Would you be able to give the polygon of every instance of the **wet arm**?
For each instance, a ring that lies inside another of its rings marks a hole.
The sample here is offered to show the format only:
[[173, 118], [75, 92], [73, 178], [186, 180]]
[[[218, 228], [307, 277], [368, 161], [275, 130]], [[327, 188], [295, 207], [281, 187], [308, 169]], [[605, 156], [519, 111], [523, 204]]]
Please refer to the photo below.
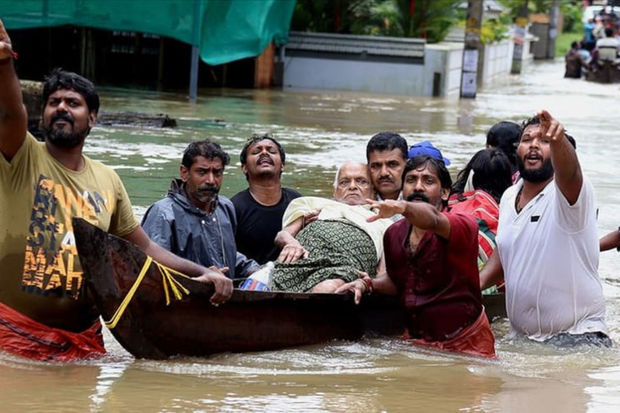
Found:
[[620, 247], [620, 227], [619, 229], [611, 232], [607, 234], [600, 239], [600, 251], [606, 251], [611, 249]]
[[287, 263], [296, 261], [301, 258], [305, 258], [308, 256], [308, 252], [299, 242], [295, 237], [301, 229], [303, 224], [303, 217], [301, 217], [277, 233], [274, 243], [282, 249], [278, 259], [281, 262]]
[[440, 212], [437, 208], [430, 204], [421, 202], [415, 202], [388, 200], [383, 201], [367, 200], [372, 209], [377, 209], [378, 214], [368, 219], [369, 223], [381, 218], [388, 218], [394, 215], [399, 214], [403, 215], [412, 225], [423, 230], [431, 231], [448, 240], [450, 233], [450, 222], [447, 217]]
[[564, 127], [546, 111], [542, 110], [538, 114], [541, 122], [541, 126], [546, 137], [550, 139], [551, 151], [551, 159], [554, 170], [554, 177], [556, 184], [571, 206], [577, 201], [583, 182], [583, 177], [580, 165], [574, 148], [565, 136]]
[[491, 256], [479, 274], [481, 291], [490, 287], [497, 284], [501, 280], [503, 276], [503, 269], [497, 248], [496, 248], [491, 255]]
[[135, 244], [146, 254], [150, 256], [157, 262], [189, 276], [196, 277], [198, 281], [211, 282], [214, 284], [215, 292], [211, 299], [214, 304], [218, 304], [224, 302], [230, 298], [233, 288], [232, 281], [228, 278], [219, 270], [212, 267], [207, 268], [188, 260], [182, 258], [170, 252], [151, 240], [140, 226], [132, 232], [124, 236], [126, 240]]
[[11, 159], [17, 152], [25, 138], [27, 127], [27, 114], [23, 102], [21, 88], [14, 68], [12, 56], [12, 47], [10, 39], [0, 19], [0, 150], [6, 159]]

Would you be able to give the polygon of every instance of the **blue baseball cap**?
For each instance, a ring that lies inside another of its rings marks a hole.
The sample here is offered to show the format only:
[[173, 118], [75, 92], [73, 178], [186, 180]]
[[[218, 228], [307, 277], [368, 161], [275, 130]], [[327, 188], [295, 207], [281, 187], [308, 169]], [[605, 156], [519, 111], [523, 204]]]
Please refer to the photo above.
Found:
[[409, 150], [408, 154], [408, 158], [412, 158], [416, 156], [422, 155], [426, 155], [442, 161], [443, 161], [446, 166], [450, 166], [450, 159], [443, 157], [441, 151], [437, 148], [429, 141], [422, 141], [422, 142], [412, 145]]

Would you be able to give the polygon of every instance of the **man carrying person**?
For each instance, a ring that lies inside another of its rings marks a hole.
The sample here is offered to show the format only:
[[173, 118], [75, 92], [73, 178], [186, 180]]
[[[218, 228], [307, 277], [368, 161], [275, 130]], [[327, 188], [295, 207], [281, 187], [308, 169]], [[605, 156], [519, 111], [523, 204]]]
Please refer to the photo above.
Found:
[[180, 179], [173, 180], [167, 196], [153, 204], [145, 213], [142, 223], [144, 229], [154, 242], [177, 255], [207, 267], [216, 267], [230, 278], [246, 277], [258, 268], [258, 264], [237, 251], [234, 240], [234, 236], [237, 223], [233, 204], [225, 197], [218, 195], [222, 182], [224, 170], [229, 161], [229, 156], [218, 144], [207, 140], [190, 143], [184, 152], [180, 169]]
[[[276, 290], [302, 292], [334, 292], [338, 286], [358, 278], [358, 271], [364, 271], [372, 276], [383, 267], [383, 247], [382, 240], [385, 230], [392, 222], [386, 219], [378, 220], [370, 223], [366, 220], [376, 214], [363, 205], [368, 198], [374, 197], [374, 191], [371, 184], [366, 164], [354, 162], [347, 162], [338, 170], [334, 184], [333, 200], [315, 197], [300, 197], [291, 202], [283, 217], [283, 229], [276, 238], [276, 243], [283, 248], [273, 273], [273, 283]], [[303, 216], [316, 210], [320, 211], [316, 220], [308, 224]]]
[[459, 213], [445, 212], [452, 182], [449, 173], [442, 161], [427, 155], [420, 155], [408, 160], [403, 173], [403, 195], [406, 200], [369, 201], [371, 208], [379, 212], [368, 221], [400, 214], [405, 217], [390, 226], [384, 236], [384, 250], [387, 273], [379, 275], [374, 280], [363, 273], [361, 278], [339, 288], [336, 292], [352, 291], [355, 295], [355, 301], [359, 302], [363, 293], [375, 292], [399, 296], [408, 315], [406, 336], [415, 344], [438, 349], [486, 357], [495, 357], [493, 335], [482, 304], [477, 265], [478, 241], [478, 225], [471, 216]]
[[99, 106], [99, 98], [92, 83], [79, 75], [58, 69], [51, 73], [44, 85], [42, 127], [46, 142], [39, 144], [27, 130], [27, 118], [19, 82], [12, 62], [14, 55], [9, 37], [0, 20], [0, 153], [0, 266], [3, 270], [0, 292], [0, 349], [19, 355], [40, 360], [66, 361], [105, 353], [98, 312], [84, 292], [83, 274], [75, 244], [71, 218], [80, 217], [135, 244], [144, 252], [162, 264], [215, 285], [215, 293], [210, 300], [215, 304], [228, 300], [232, 292], [232, 283], [219, 271], [203, 267], [175, 256], [152, 242], [140, 227], [133, 214], [129, 198], [119, 177], [113, 170], [83, 155], [84, 141], [95, 123]]
[[376, 192], [376, 196], [378, 200], [389, 199], [402, 199], [401, 191], [402, 183], [401, 179], [404, 166], [407, 160], [407, 144], [406, 140], [396, 133], [388, 132], [382, 132], [373, 136], [367, 144], [366, 153], [371, 182]]
[[567, 136], [562, 125], [544, 109], [525, 123], [517, 152], [521, 180], [507, 190], [501, 200], [496, 250], [480, 273], [481, 287], [486, 288], [503, 275], [505, 280], [507, 314], [514, 334], [524, 335], [533, 340], [569, 346], [583, 344], [611, 347], [611, 341], [606, 333], [604, 300], [601, 283], [598, 277], [599, 250], [593, 189], [591, 183], [584, 177], [574, 148]]
[[285, 166], [285, 152], [282, 146], [270, 135], [253, 135], [245, 144], [240, 155], [241, 166], [248, 182], [249, 187], [233, 196], [231, 200], [235, 208], [237, 223], [235, 238], [237, 247], [239, 251], [260, 264], [277, 260], [280, 250], [274, 243], [275, 237], [281, 229], [282, 217], [286, 208], [292, 200], [301, 196], [296, 190], [281, 187], [281, 176]]

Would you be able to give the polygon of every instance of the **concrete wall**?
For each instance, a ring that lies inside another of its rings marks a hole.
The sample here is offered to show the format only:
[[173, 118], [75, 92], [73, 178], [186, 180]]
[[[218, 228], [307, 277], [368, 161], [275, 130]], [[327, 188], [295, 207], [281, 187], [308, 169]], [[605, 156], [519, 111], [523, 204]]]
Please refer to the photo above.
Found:
[[[283, 83], [283, 88], [300, 88], [357, 91], [415, 96], [458, 96], [460, 90], [463, 42], [443, 42], [436, 44], [425, 44], [424, 63], [387, 62], [378, 60], [345, 59], [330, 57], [290, 56], [285, 53]], [[496, 79], [510, 74], [514, 45], [511, 40], [506, 40], [485, 46], [481, 57], [482, 61], [478, 87], [490, 84]], [[525, 41], [523, 64], [527, 64], [532, 58], [529, 46], [531, 42]]]
[[503, 41], [491, 44], [484, 45], [482, 63], [482, 69], [479, 78], [479, 83], [482, 85], [489, 83], [496, 77], [509, 74], [511, 69], [514, 46], [513, 42], [508, 40], [503, 40]]
[[283, 88], [304, 88], [337, 90], [360, 91], [414, 96], [421, 95], [425, 85], [424, 66], [420, 64], [414, 64], [387, 62], [331, 59], [307, 57], [297, 57], [285, 56]]

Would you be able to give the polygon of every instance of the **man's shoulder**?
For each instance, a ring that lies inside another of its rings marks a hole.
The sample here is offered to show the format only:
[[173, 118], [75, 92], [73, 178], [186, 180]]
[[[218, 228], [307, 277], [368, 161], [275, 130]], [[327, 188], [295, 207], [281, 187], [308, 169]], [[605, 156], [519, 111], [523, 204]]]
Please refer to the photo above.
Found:
[[230, 214], [234, 215], [235, 213], [235, 208], [231, 200], [228, 198], [224, 196], [220, 195], [218, 195], [218, 207], [224, 210], [227, 214], [231, 215]]
[[282, 190], [283, 194], [290, 200], [301, 197], [303, 195], [302, 194], [295, 190], [290, 188], [285, 188], [285, 186]]
[[478, 226], [476, 218], [472, 214], [460, 211], [449, 211], [445, 210], [441, 212], [449, 219], [451, 226], [458, 225], [468, 226], [477, 228]]
[[91, 168], [98, 176], [105, 175], [114, 179], [120, 179], [116, 171], [111, 167], [106, 165], [99, 161], [93, 159], [83, 154], [84, 159], [90, 169]]
[[247, 188], [237, 193], [229, 199], [236, 206], [242, 203], [247, 201], [247, 200], [250, 196], [249, 192], [249, 188]]

